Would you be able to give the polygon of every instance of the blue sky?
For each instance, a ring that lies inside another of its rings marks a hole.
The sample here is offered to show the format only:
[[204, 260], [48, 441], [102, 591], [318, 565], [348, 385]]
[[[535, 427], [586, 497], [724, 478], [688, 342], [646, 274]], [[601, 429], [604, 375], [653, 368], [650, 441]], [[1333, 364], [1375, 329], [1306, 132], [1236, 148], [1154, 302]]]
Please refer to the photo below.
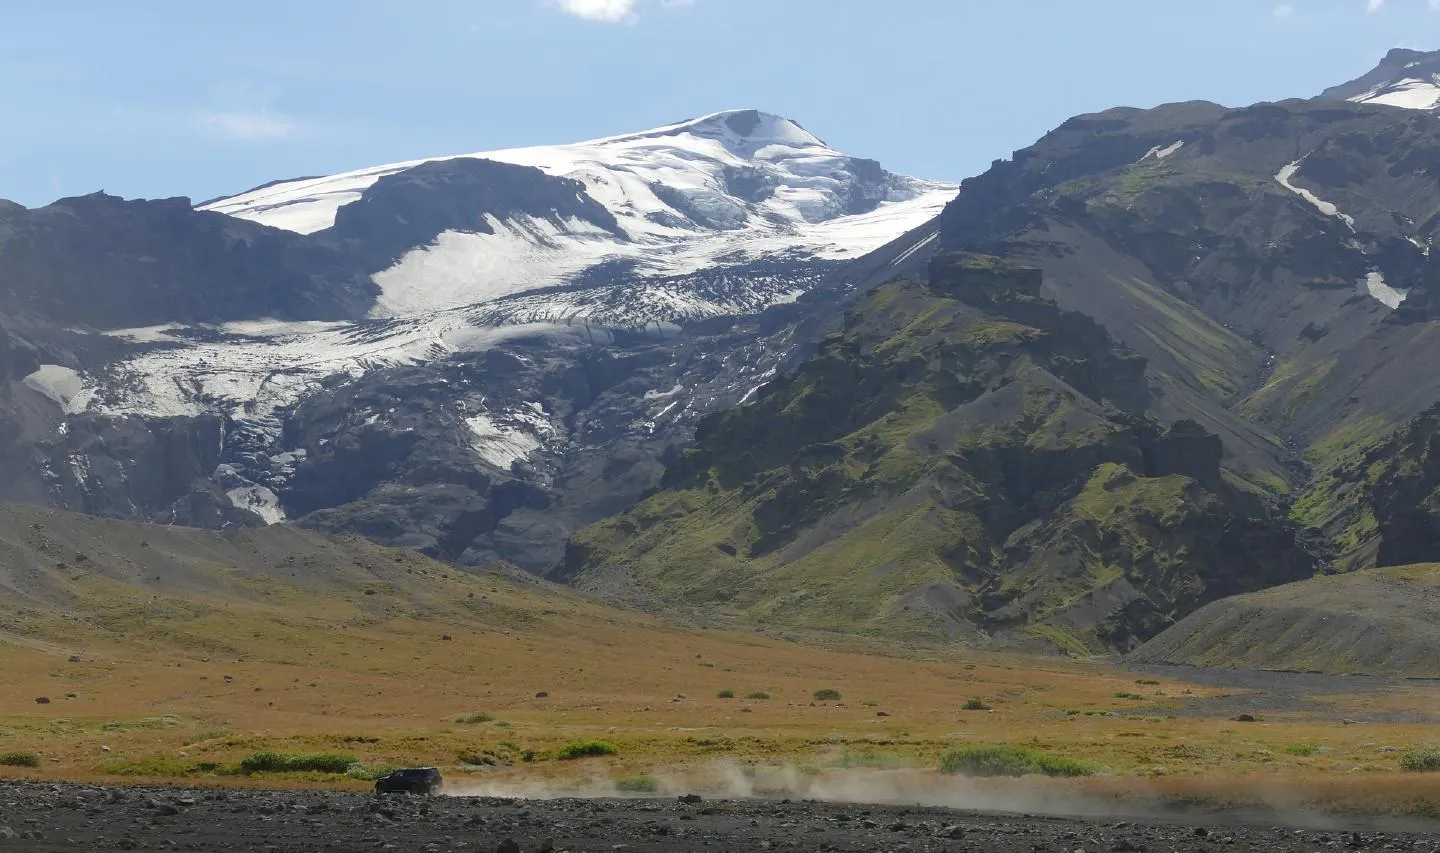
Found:
[[646, 128], [726, 108], [753, 107], [788, 115], [843, 151], [879, 159], [893, 171], [960, 180], [1033, 140], [1071, 115], [1118, 105], [1145, 106], [1197, 97], [1233, 105], [1314, 93], [1367, 71], [1391, 46], [1440, 49], [1440, 0], [918, 0], [250, 0], [221, 3], [192, 0], [0, 0], [0, 196], [31, 205], [100, 189], [125, 196], [210, 198], [272, 180], [432, 155], [569, 141]]

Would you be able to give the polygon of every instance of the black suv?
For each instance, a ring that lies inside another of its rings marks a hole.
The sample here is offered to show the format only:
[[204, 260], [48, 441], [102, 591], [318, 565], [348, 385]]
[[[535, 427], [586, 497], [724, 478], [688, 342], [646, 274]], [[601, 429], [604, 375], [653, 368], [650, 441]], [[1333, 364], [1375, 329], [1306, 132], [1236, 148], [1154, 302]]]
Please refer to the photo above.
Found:
[[426, 795], [439, 793], [443, 787], [443, 779], [438, 769], [433, 767], [426, 768], [412, 768], [398, 770], [377, 780], [374, 787], [375, 794], [402, 793]]

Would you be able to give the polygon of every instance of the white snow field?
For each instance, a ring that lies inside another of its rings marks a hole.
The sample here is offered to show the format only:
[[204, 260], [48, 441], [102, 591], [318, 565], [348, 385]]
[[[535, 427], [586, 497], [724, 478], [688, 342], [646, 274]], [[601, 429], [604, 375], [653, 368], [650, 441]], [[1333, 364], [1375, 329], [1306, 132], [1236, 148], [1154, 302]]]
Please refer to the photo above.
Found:
[[1422, 79], [1409, 77], [1381, 85], [1369, 91], [1350, 98], [1351, 102], [1379, 104], [1417, 110], [1440, 110], [1440, 73]]
[[[841, 215], [853, 178], [852, 160], [786, 119], [755, 112], [725, 112], [651, 131], [568, 145], [515, 149], [471, 155], [527, 165], [581, 180], [620, 220], [629, 241], [581, 222], [489, 219], [495, 234], [447, 232], [374, 277], [385, 291], [373, 319], [362, 323], [250, 321], [224, 324], [195, 336], [179, 325], [107, 332], [146, 348], [113, 368], [100, 386], [61, 367], [47, 366], [26, 382], [67, 409], [160, 416], [218, 411], [260, 426], [329, 376], [440, 359], [542, 331], [605, 339], [604, 327], [651, 329], [658, 335], [673, 334], [678, 322], [722, 314], [753, 313], [798, 297], [815, 282], [804, 270], [805, 261], [856, 258], [933, 219], [957, 191], [953, 184], [893, 176], [877, 209], [859, 215]], [[381, 177], [427, 161], [410, 161], [327, 177], [280, 183], [209, 204], [204, 208], [300, 232], [314, 232], [333, 225], [336, 211]], [[619, 259], [635, 263], [635, 271], [615, 285], [546, 290], [599, 263]], [[757, 204], [727, 194], [725, 174], [738, 169], [753, 169], [774, 191]], [[499, 461], [525, 442], [476, 421], [477, 446]], [[768, 273], [742, 268], [749, 261], [784, 258], [797, 262]], [[660, 200], [683, 198], [688, 214]], [[264, 495], [249, 495], [250, 503], [263, 504]]]
[[[854, 158], [834, 150], [790, 120], [756, 111], [727, 111], [649, 131], [566, 145], [519, 148], [460, 155], [536, 167], [548, 174], [580, 180], [589, 194], [617, 217], [623, 237], [577, 221], [489, 220], [495, 234], [446, 231], [432, 245], [415, 249], [375, 277], [383, 292], [373, 316], [401, 317], [481, 303], [541, 287], [565, 284], [585, 269], [611, 260], [634, 262], [636, 276], [676, 276], [786, 253], [825, 259], [857, 258], [936, 216], [957, 191], [955, 184], [892, 175], [874, 211], [846, 216], [846, 203], [858, 183]], [[378, 166], [332, 176], [279, 183], [211, 203], [203, 208], [302, 233], [312, 233], [333, 226], [337, 212], [380, 178], [444, 157]], [[732, 194], [730, 175], [771, 188], [759, 202]]]

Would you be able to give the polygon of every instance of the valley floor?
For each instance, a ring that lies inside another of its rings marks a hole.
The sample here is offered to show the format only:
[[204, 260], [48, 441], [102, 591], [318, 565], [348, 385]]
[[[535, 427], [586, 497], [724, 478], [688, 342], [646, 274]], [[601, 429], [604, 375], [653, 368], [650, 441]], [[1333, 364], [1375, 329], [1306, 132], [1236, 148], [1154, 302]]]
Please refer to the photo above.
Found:
[[[1128, 670], [1104, 663], [915, 650], [901, 656], [668, 624], [640, 614], [608, 608], [565, 591], [501, 576], [458, 573], [417, 558], [396, 555], [383, 585], [374, 574], [333, 586], [216, 576], [236, 588], [125, 592], [74, 587], [63, 604], [18, 608], [0, 627], [0, 777], [113, 785], [154, 783], [221, 788], [309, 788], [362, 791], [388, 766], [438, 765], [459, 792], [507, 796], [613, 796], [620, 792], [766, 795], [912, 802], [959, 808], [1103, 813], [1176, 804], [1298, 812], [1440, 816], [1440, 774], [1403, 772], [1401, 758], [1434, 744], [1440, 692], [1433, 683], [1303, 677], [1243, 677], [1202, 670]], [[1094, 776], [997, 784], [935, 775], [940, 759], [953, 749], [1000, 743], [1082, 763]], [[283, 757], [339, 753], [344, 773], [285, 768]], [[243, 762], [265, 751], [283, 753], [279, 772]], [[601, 740], [606, 756], [570, 757], [566, 747]]]

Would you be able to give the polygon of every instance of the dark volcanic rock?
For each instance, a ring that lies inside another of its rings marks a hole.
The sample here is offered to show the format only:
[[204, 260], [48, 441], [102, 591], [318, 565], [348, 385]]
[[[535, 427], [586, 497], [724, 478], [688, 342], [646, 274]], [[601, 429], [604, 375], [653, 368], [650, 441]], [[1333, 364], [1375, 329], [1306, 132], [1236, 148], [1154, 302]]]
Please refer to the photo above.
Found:
[[364, 316], [379, 291], [363, 270], [342, 255], [288, 232], [217, 214], [194, 211], [186, 198], [133, 202], [102, 194], [60, 200], [35, 211], [8, 204], [0, 209], [0, 290], [7, 314], [32, 313], [64, 326], [78, 324], [110, 329], [178, 322], [220, 322], [249, 318], [340, 319]]
[[[1332, 817], [1316, 818], [1316, 830], [1307, 830], [1304, 817], [1258, 814], [1250, 819], [1225, 814], [1179, 815], [1164, 821], [1037, 817], [1032, 815], [978, 813], [926, 807], [782, 801], [570, 800], [533, 801], [461, 797], [384, 799], [364, 795], [321, 792], [156, 792], [151, 796], [82, 787], [13, 784], [0, 785], [9, 832], [0, 832], [7, 851], [65, 853], [103, 849], [258, 850], [291, 851], [372, 849], [542, 851], [665, 853], [701, 849], [724, 853], [795, 849], [865, 853], [942, 853], [961, 849], [1003, 853], [1033, 853], [1037, 850], [1135, 851], [1148, 849], [1190, 853], [1215, 850], [1254, 851], [1333, 848], [1342, 828], [1344, 845], [1426, 853], [1433, 847], [1433, 824]], [[102, 820], [92, 819], [77, 801], [103, 808]], [[194, 805], [176, 807], [183, 798]]]

